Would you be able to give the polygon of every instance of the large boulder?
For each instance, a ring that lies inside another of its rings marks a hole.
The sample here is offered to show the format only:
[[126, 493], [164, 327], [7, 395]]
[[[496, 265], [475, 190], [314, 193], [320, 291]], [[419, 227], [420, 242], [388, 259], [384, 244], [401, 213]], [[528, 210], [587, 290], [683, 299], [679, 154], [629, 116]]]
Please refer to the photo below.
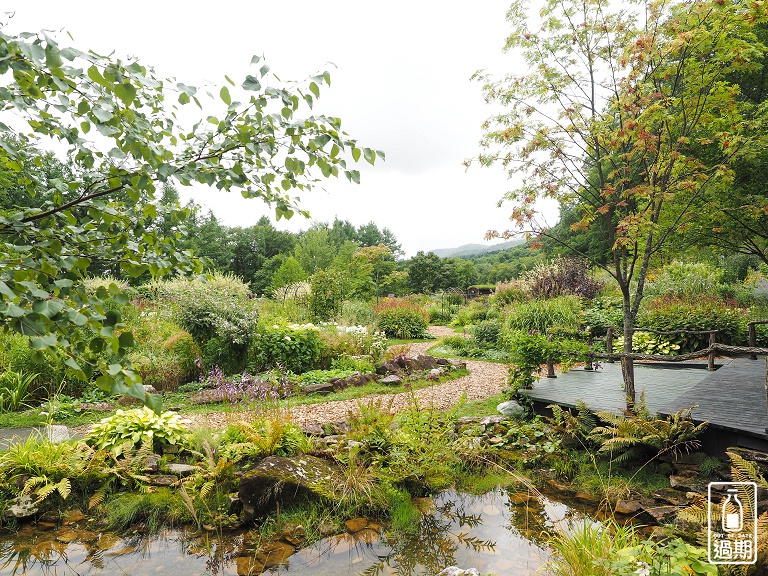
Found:
[[504, 416], [510, 418], [515, 418], [521, 416], [525, 413], [525, 409], [517, 402], [514, 400], [511, 400], [504, 402], [497, 405], [497, 411]]
[[327, 460], [306, 455], [292, 458], [271, 456], [264, 459], [253, 468], [245, 473], [240, 479], [238, 495], [243, 507], [243, 522], [248, 523], [267, 514], [276, 502], [288, 502], [307, 494], [325, 498], [333, 497], [334, 489], [340, 482], [340, 470]]

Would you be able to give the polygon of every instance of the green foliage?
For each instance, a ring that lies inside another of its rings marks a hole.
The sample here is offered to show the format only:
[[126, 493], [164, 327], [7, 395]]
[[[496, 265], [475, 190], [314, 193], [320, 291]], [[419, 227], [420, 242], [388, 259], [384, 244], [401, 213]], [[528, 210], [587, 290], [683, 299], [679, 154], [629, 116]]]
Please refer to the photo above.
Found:
[[311, 292], [309, 299], [309, 309], [311, 314], [314, 319], [322, 321], [326, 321], [336, 317], [341, 313], [344, 297], [344, 290], [343, 277], [340, 271], [332, 269], [322, 269], [314, 273], [310, 278]]
[[309, 325], [293, 325], [287, 326], [273, 325], [269, 327], [262, 326], [256, 335], [248, 352], [248, 361], [257, 371], [261, 371], [278, 366], [293, 373], [299, 374], [318, 367], [324, 355], [325, 346], [316, 327]]
[[358, 370], [342, 369], [332, 369], [328, 370], [314, 370], [306, 372], [300, 375], [298, 379], [300, 384], [304, 385], [328, 382], [330, 379], [335, 378], [344, 379], [356, 372]]
[[[637, 353], [653, 355], [671, 355], [677, 352], [680, 348], [680, 336], [674, 337], [667, 337], [644, 331], [636, 331], [633, 336], [632, 343], [632, 351]], [[623, 351], [623, 336], [618, 336], [614, 342], [614, 350]]]
[[537, 300], [518, 303], [509, 311], [506, 321], [506, 327], [513, 331], [537, 331], [545, 333], [554, 325], [569, 326], [579, 326], [582, 307], [579, 299], [572, 296], [562, 296], [547, 300]]
[[[319, 178], [343, 176], [359, 183], [359, 171], [347, 168], [348, 156], [373, 164], [382, 153], [359, 146], [342, 131], [338, 117], [303, 115], [331, 79], [327, 72], [313, 76], [304, 83], [283, 85], [256, 56], [251, 61], [257, 68], [238, 85], [216, 91], [226, 109], [218, 117], [206, 114], [190, 130], [177, 123], [177, 110], [187, 105], [203, 107], [196, 87], [160, 77], [134, 59], [125, 60], [59, 45], [53, 36], [44, 33], [11, 35], [0, 31], [0, 73], [5, 88], [0, 97], [4, 117], [22, 109], [20, 133], [3, 141], [0, 164], [20, 173], [26, 165], [41, 162], [34, 151], [35, 138], [54, 141], [70, 165], [55, 178], [23, 178], [22, 191], [29, 198], [44, 194], [44, 203], [20, 203], [0, 216], [0, 228], [9, 240], [2, 245], [0, 280], [0, 312], [6, 330], [28, 334], [34, 351], [48, 350], [62, 357], [71, 375], [87, 381], [95, 376], [98, 387], [146, 400], [144, 390], [125, 358], [132, 343], [110, 301], [120, 307], [128, 298], [116, 282], [89, 295], [82, 280], [105, 263], [131, 277], [200, 271], [200, 265], [180, 248], [177, 227], [190, 213], [158, 188], [173, 181], [182, 185], [204, 184], [222, 191], [238, 191], [246, 198], [258, 198], [275, 207], [278, 219], [301, 211], [294, 190], [308, 191]], [[10, 120], [0, 124], [3, 136], [13, 136]], [[93, 346], [102, 352], [91, 361], [84, 353]], [[178, 94], [169, 99], [169, 87]]]
[[125, 493], [114, 496], [105, 501], [104, 506], [106, 521], [110, 529], [118, 531], [124, 531], [139, 523], [143, 523], [148, 533], [155, 533], [165, 526], [173, 526], [188, 522], [193, 519], [191, 514], [187, 508], [179, 491], [164, 487], [160, 487], [154, 491], [145, 493]]
[[217, 273], [206, 279], [161, 281], [155, 282], [143, 288], [142, 292], [159, 304], [172, 307], [172, 318], [191, 334], [200, 347], [204, 364], [209, 366], [219, 365], [230, 373], [242, 369], [245, 353], [255, 334], [257, 323], [257, 302], [253, 299], [248, 286], [236, 277]]
[[27, 402], [33, 395], [35, 391], [32, 387], [35, 380], [39, 375], [35, 373], [26, 375], [11, 370], [7, 370], [0, 375], [0, 412], [10, 412], [17, 411], [27, 406]]
[[[692, 331], [719, 330], [716, 341], [727, 344], [746, 344], [746, 310], [738, 308], [716, 297], [700, 296], [696, 297], [659, 297], [647, 300], [639, 315], [637, 324], [643, 327], [663, 331], [687, 330]], [[708, 346], [708, 335], [697, 335], [683, 334], [680, 338], [680, 349], [684, 352], [700, 349]]]
[[499, 344], [503, 323], [499, 320], [485, 320], [474, 326], [471, 331], [478, 343], [483, 346], [489, 346], [493, 347]]
[[345, 300], [343, 304], [340, 323], [349, 326], [355, 325], [370, 326], [375, 323], [375, 314], [370, 303], [357, 300]]
[[628, 413], [622, 416], [607, 412], [598, 412], [597, 416], [607, 425], [595, 427], [590, 437], [600, 446], [599, 452], [617, 462], [635, 461], [645, 459], [650, 460], [667, 453], [678, 454], [698, 448], [701, 442], [696, 438], [707, 426], [706, 422], [696, 425], [690, 417], [691, 409], [681, 410], [663, 419], [653, 418], [641, 408], [637, 414]]
[[512, 279], [496, 283], [495, 291], [492, 297], [493, 302], [502, 306], [509, 307], [519, 302], [527, 301], [530, 297], [530, 288], [525, 282]]
[[290, 256], [281, 264], [272, 277], [271, 285], [274, 290], [303, 281], [307, 279], [307, 273], [301, 266], [294, 256]]
[[505, 345], [510, 352], [510, 357], [513, 364], [510, 368], [508, 393], [514, 394], [518, 389], [531, 389], [537, 380], [540, 368], [553, 353], [554, 349], [551, 342], [543, 334], [536, 332], [515, 331], [505, 334], [504, 341]]
[[427, 330], [428, 320], [428, 315], [422, 307], [406, 299], [386, 298], [373, 307], [377, 315], [377, 327], [391, 338], [413, 339], [430, 337]]
[[609, 570], [609, 574], [619, 576], [629, 576], [639, 574], [645, 574], [649, 576], [658, 576], [675, 575], [680, 576], [711, 575], [715, 576], [719, 574], [718, 567], [707, 562], [707, 549], [695, 547], [679, 538], [672, 538], [660, 542], [648, 540], [622, 547], [612, 552], [611, 557], [600, 560], [601, 569]]
[[312, 443], [297, 425], [280, 418], [264, 418], [251, 423], [242, 422], [228, 426], [222, 438], [221, 455], [234, 463], [244, 459], [254, 459], [261, 458], [271, 455], [290, 456], [311, 451]]
[[607, 326], [622, 326], [623, 322], [623, 312], [621, 300], [609, 297], [597, 297], [591, 301], [583, 316], [582, 322], [590, 331], [594, 336], [605, 336]]
[[[610, 522], [604, 526], [584, 520], [568, 531], [560, 530], [548, 541], [553, 552], [552, 557], [547, 563], [547, 568], [553, 576], [614, 576], [613, 567], [605, 564], [612, 560], [619, 551], [636, 543], [638, 539], [632, 524], [621, 526], [615, 522]], [[636, 565], [631, 568], [636, 570]]]
[[146, 407], [127, 410], [117, 410], [114, 415], [105, 418], [93, 425], [86, 437], [86, 442], [100, 449], [107, 450], [117, 456], [132, 450], [137, 446], [145, 444], [151, 445], [158, 451], [162, 451], [162, 446], [166, 444], [175, 445], [184, 443], [186, 435], [185, 419], [173, 412], [165, 412], [158, 414]]
[[705, 262], [685, 262], [675, 261], [664, 266], [662, 270], [654, 277], [650, 278], [646, 290], [646, 296], [705, 296], [709, 297], [716, 296], [723, 297], [728, 295], [730, 289], [724, 282], [724, 270]]

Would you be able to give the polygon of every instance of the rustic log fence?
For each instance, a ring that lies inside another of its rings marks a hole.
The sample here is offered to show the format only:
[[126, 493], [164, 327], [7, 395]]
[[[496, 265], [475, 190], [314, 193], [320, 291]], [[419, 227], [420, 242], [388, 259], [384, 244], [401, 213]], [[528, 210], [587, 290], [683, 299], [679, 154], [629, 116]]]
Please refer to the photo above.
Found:
[[[689, 330], [661, 331], [641, 327], [633, 328], [633, 332], [646, 332], [658, 335], [671, 336], [687, 334], [692, 335], [708, 335], [708, 347], [685, 354], [666, 355], [614, 352], [613, 347], [614, 334], [618, 331], [623, 332], [623, 328], [615, 326], [605, 326], [606, 332], [606, 353], [600, 353], [591, 351], [586, 354], [587, 360], [585, 370], [593, 370], [593, 360], [605, 360], [610, 363], [625, 357], [635, 360], [641, 360], [665, 362], [682, 362], [707, 356], [707, 368], [710, 372], [715, 370], [715, 359], [718, 354], [731, 355], [749, 355], [750, 359], [756, 360], [758, 355], [768, 355], [768, 348], [757, 347], [755, 325], [768, 324], [768, 320], [748, 322], [749, 334], [749, 346], [732, 346], [717, 342], [717, 334], [720, 330], [687, 331]], [[547, 378], [556, 378], [553, 361], [549, 357], [546, 362], [547, 368]], [[591, 339], [588, 345], [592, 346]], [[766, 384], [768, 393], [768, 380]]]

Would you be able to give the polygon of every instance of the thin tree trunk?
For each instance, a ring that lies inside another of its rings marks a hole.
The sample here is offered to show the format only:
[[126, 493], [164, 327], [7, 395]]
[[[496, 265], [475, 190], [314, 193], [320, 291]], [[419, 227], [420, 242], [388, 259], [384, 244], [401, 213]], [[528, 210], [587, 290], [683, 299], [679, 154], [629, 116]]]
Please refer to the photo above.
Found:
[[[634, 371], [634, 363], [632, 358], [622, 356], [621, 363], [627, 409], [630, 412], [635, 413], [636, 409], [636, 397]], [[634, 320], [631, 308], [631, 304], [628, 292], [624, 296], [624, 300], [623, 304], [624, 312], [623, 326], [624, 340], [623, 352], [627, 354], [632, 353]]]

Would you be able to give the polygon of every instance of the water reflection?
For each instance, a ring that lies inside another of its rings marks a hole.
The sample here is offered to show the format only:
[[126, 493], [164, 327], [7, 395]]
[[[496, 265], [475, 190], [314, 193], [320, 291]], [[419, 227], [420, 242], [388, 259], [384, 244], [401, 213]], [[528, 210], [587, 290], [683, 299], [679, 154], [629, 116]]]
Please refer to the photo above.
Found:
[[521, 576], [531, 574], [547, 559], [546, 536], [557, 524], [566, 525], [580, 521], [584, 515], [570, 506], [547, 498], [537, 499], [523, 491], [499, 489], [480, 496], [445, 491], [435, 497], [433, 506], [421, 516], [417, 529], [412, 534], [393, 536], [371, 525], [355, 532], [332, 536], [292, 554], [292, 548], [283, 543], [288, 552], [276, 559], [266, 560], [255, 553], [255, 539], [248, 532], [228, 536], [222, 540], [213, 537], [191, 537], [181, 531], [167, 531], [150, 538], [142, 537], [126, 538], [67, 527], [45, 531], [27, 525], [16, 535], [6, 536], [0, 543], [0, 575], [126, 575], [189, 575], [298, 574], [305, 576], [380, 576], [435, 575], [448, 565], [477, 568], [479, 572]]

